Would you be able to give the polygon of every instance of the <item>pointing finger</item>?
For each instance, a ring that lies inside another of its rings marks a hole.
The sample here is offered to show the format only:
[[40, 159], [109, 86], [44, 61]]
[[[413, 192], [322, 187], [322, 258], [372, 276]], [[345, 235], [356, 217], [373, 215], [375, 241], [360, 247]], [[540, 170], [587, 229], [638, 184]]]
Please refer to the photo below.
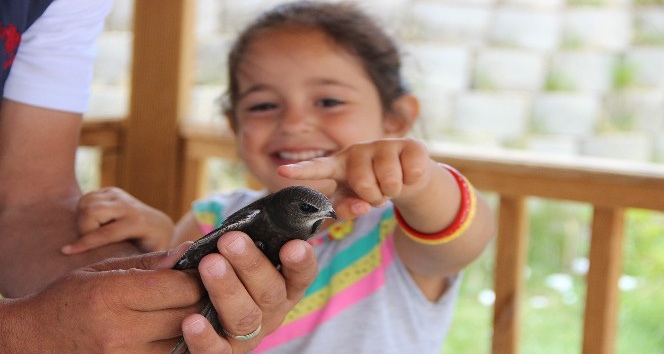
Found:
[[311, 180], [332, 179], [338, 180], [343, 178], [344, 170], [340, 165], [338, 158], [328, 157], [323, 157], [288, 165], [283, 165], [278, 168], [278, 173], [283, 177], [295, 179], [307, 179]]

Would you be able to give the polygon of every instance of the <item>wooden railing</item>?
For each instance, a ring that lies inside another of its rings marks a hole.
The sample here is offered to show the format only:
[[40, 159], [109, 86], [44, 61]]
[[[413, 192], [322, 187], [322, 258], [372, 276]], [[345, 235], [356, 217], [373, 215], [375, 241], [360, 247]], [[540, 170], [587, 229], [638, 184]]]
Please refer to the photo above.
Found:
[[445, 153], [435, 153], [435, 157], [458, 168], [481, 190], [496, 192], [500, 196], [499, 211], [499, 228], [496, 246], [495, 279], [494, 289], [496, 294], [494, 312], [493, 353], [518, 353], [521, 302], [526, 261], [528, 216], [526, 206], [527, 197], [537, 197], [587, 203], [593, 206], [593, 212], [585, 308], [582, 353], [591, 354], [599, 353], [606, 354], [615, 352], [618, 305], [618, 282], [622, 269], [625, 208], [638, 208], [664, 212], [664, 166], [581, 158], [555, 160], [550, 156], [536, 158], [529, 154], [516, 153], [505, 156], [446, 151]]
[[[608, 354], [614, 352], [618, 306], [618, 279], [621, 270], [624, 232], [623, 223], [626, 208], [637, 208], [664, 211], [664, 167], [624, 163], [620, 165], [587, 159], [554, 161], [521, 154], [501, 154], [474, 153], [467, 150], [431, 148], [434, 158], [453, 165], [466, 175], [479, 190], [495, 192], [499, 196], [498, 213], [499, 226], [496, 247], [495, 270], [495, 294], [492, 353], [518, 354], [519, 333], [528, 237], [528, 221], [527, 198], [534, 197], [582, 202], [593, 206], [592, 233], [583, 334], [583, 354]], [[99, 147], [101, 151], [101, 185], [116, 185], [126, 189], [143, 201], [177, 218], [188, 209], [191, 201], [205, 192], [206, 160], [211, 157], [236, 159], [235, 147], [232, 137], [218, 129], [183, 126], [179, 124], [188, 113], [192, 82], [195, 0], [143, 0], [135, 2], [130, 115], [124, 120], [85, 122], [80, 145]]]
[[[528, 198], [533, 197], [582, 202], [593, 206], [592, 232], [584, 323], [582, 354], [613, 354], [616, 341], [616, 322], [618, 310], [618, 279], [621, 273], [624, 230], [622, 225], [626, 208], [638, 208], [664, 212], [664, 166], [627, 163], [619, 164], [585, 158], [555, 160], [538, 158], [525, 154], [475, 152], [447, 147], [443, 150], [432, 145], [431, 149], [435, 159], [451, 164], [465, 174], [479, 190], [494, 192], [499, 196], [498, 216], [499, 228], [497, 239], [494, 277], [496, 298], [494, 309], [493, 338], [492, 353], [518, 353], [519, 333], [528, 237], [528, 217], [526, 202]], [[167, 191], [167, 195], [177, 195], [180, 202], [180, 212], [187, 210], [191, 201], [205, 192], [205, 161], [211, 157], [236, 159], [234, 140], [220, 129], [180, 126], [180, 155], [182, 168], [174, 178], [182, 182], [179, 190]], [[82, 133], [81, 144], [100, 147], [102, 152], [102, 184], [107, 185], [122, 184], [117, 177], [122, 168], [124, 125], [122, 121], [86, 122]]]

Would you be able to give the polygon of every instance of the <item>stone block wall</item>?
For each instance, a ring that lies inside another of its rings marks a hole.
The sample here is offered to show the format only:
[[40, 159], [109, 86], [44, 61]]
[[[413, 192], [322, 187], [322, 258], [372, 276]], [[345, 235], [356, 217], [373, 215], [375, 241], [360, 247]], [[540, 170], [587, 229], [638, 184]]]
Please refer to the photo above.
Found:
[[[497, 149], [501, 148], [524, 149], [546, 153], [596, 156], [664, 163], [664, 0], [355, 0], [399, 39], [404, 54], [405, 72], [416, 94], [422, 99], [422, 121], [415, 134], [429, 140]], [[192, 98], [192, 119], [217, 122], [221, 120], [217, 100], [226, 83], [225, 54], [237, 30], [261, 10], [284, 1], [272, 0], [198, 0], [196, 79], [197, 85]], [[89, 117], [123, 115], [127, 110], [131, 38], [130, 32], [133, 0], [115, 0], [115, 8], [107, 22], [107, 29], [99, 40], [99, 56]]]

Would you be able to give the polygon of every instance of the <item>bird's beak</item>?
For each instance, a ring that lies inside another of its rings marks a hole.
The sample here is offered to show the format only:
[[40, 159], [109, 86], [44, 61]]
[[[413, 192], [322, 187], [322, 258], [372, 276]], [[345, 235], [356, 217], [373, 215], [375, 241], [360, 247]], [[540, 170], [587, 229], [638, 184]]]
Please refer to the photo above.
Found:
[[326, 215], [326, 217], [330, 218], [337, 219], [337, 216], [335, 211], [334, 210], [330, 210]]

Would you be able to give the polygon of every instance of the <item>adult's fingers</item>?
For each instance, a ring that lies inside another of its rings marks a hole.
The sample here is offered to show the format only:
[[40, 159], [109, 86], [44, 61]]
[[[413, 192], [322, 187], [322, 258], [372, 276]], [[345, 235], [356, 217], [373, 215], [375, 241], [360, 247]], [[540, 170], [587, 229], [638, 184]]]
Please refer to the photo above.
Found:
[[269, 282], [263, 275], [266, 271], [278, 273], [268, 260], [254, 245], [246, 234], [238, 232], [231, 232], [222, 236], [217, 244], [222, 255], [213, 253], [203, 258], [199, 265], [199, 272], [212, 302], [220, 317], [221, 324], [228, 332], [240, 335], [250, 333], [260, 326], [262, 322], [262, 311], [257, 299], [265, 296], [263, 294], [265, 287], [270, 287]]
[[295, 302], [300, 300], [317, 275], [317, 264], [312, 246], [305, 241], [299, 240], [292, 240], [285, 244], [280, 251], [280, 258], [282, 262], [282, 271], [286, 284], [287, 295], [288, 299]]
[[129, 269], [134, 268], [148, 270], [169, 269], [173, 267], [191, 245], [194, 242], [187, 241], [170, 250], [143, 254], [130, 257], [116, 258], [107, 259], [89, 266], [92, 270], [99, 271], [106, 271], [122, 269]]
[[[247, 235], [243, 233], [230, 233], [220, 239], [218, 245], [221, 254], [229, 261], [238, 277], [256, 302], [263, 310], [270, 310], [275, 307], [280, 305], [286, 297], [286, 291], [284, 282], [281, 274], [261, 251], [256, 247], [252, 239]], [[256, 327], [248, 328], [254, 330]]]
[[[137, 311], [127, 314], [123, 314], [123, 322], [128, 323], [134, 323], [130, 336], [138, 338], [143, 341], [148, 342], [155, 342], [178, 337], [182, 335], [182, 320], [191, 314], [200, 312], [204, 306], [201, 302], [195, 305], [155, 311]], [[172, 349], [176, 345], [173, 343], [168, 350]]]
[[[169, 269], [159, 269], [164, 261], [171, 256], [166, 252], [161, 252], [125, 258], [110, 259], [90, 266], [82, 270], [104, 282], [99, 285], [104, 287], [105, 291], [109, 293], [108, 298], [122, 303], [117, 305], [138, 311], [152, 311], [191, 306], [200, 300], [203, 295], [203, 290], [198, 277], [188, 272]], [[183, 244], [180, 248], [174, 251], [175, 255], [187, 245]]]
[[173, 270], [156, 270], [129, 269], [111, 271], [109, 276], [105, 274], [106, 280], [114, 286], [113, 291], [118, 293], [112, 296], [117, 298], [121, 306], [127, 308], [138, 311], [152, 311], [191, 306], [203, 297], [204, 292], [198, 278], [189, 272]]
[[190, 353], [195, 354], [228, 354], [232, 353], [232, 348], [228, 341], [218, 335], [207, 320], [201, 314], [193, 314], [186, 317], [182, 322], [182, 332]]

